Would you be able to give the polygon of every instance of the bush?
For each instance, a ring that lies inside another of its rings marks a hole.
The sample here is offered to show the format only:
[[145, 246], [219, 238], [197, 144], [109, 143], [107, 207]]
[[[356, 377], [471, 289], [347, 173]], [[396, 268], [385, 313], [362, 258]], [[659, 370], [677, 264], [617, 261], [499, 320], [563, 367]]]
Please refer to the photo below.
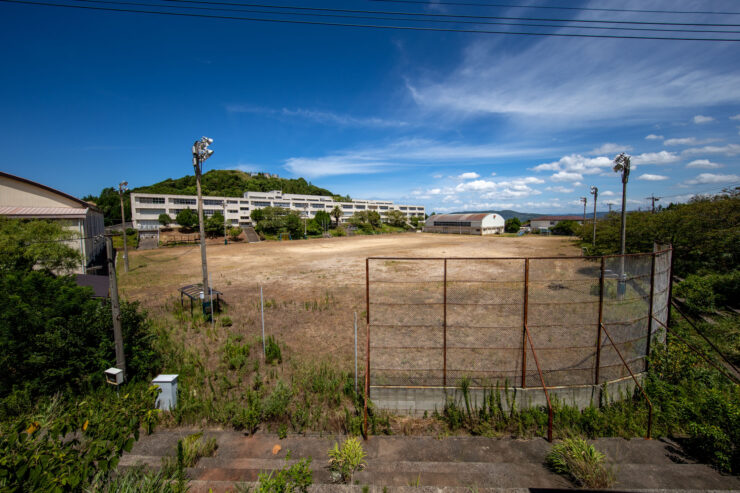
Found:
[[686, 306], [694, 313], [709, 312], [727, 306], [732, 306], [740, 297], [740, 270], [735, 270], [728, 273], [714, 273], [705, 275], [693, 274], [688, 276], [682, 281], [674, 286], [674, 295], [685, 299]]
[[230, 238], [234, 241], [235, 241], [239, 238], [243, 231], [242, 228], [238, 227], [233, 227], [228, 230], [228, 231]]
[[276, 362], [281, 365], [282, 361], [282, 356], [280, 347], [276, 341], [273, 336], [268, 336], [266, 340], [265, 351], [266, 359], [266, 363], [270, 364]]
[[614, 473], [605, 463], [605, 456], [581, 438], [566, 438], [562, 443], [554, 445], [545, 462], [554, 472], [568, 476], [576, 485], [588, 488], [609, 488], [615, 481]]
[[329, 468], [332, 475], [332, 479], [336, 482], [352, 483], [354, 473], [362, 469], [367, 465], [365, 460], [366, 454], [363, 449], [362, 445], [356, 437], [350, 437], [340, 446], [335, 442], [333, 448], [328, 451], [329, 459]]
[[508, 219], [505, 222], [505, 232], [510, 233], [516, 233], [520, 230], [521, 224], [520, 220], [516, 217]]
[[193, 229], [199, 222], [198, 215], [194, 211], [189, 208], [186, 208], [178, 213], [176, 216], [176, 220], [177, 224], [184, 228], [189, 229]]
[[335, 237], [342, 237], [347, 236], [347, 232], [345, 228], [341, 226], [338, 226], [338, 227], [332, 230], [331, 231], [331, 235]]
[[172, 217], [165, 213], [163, 213], [158, 216], [158, 221], [162, 226], [167, 227], [171, 224], [173, 223]]
[[168, 457], [162, 459], [162, 472], [167, 477], [176, 477], [179, 469], [195, 467], [200, 458], [213, 456], [218, 446], [215, 438], [203, 439], [203, 432], [199, 432], [190, 435], [178, 441], [178, 453], [177, 457]]
[[305, 458], [290, 466], [286, 466], [279, 470], [266, 473], [260, 473], [258, 476], [258, 487], [256, 493], [307, 493], [309, 487], [313, 482], [312, 473], [310, 469], [311, 458]]
[[572, 236], [580, 232], [581, 228], [578, 223], [574, 221], [567, 220], [558, 222], [554, 227], [550, 228], [551, 233], [555, 235], [563, 235]]

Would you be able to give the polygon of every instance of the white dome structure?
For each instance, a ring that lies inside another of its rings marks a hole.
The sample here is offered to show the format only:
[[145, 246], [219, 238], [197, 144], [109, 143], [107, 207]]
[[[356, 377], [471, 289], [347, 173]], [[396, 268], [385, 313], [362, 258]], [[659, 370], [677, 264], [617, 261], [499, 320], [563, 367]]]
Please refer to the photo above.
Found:
[[423, 231], [434, 233], [457, 234], [479, 235], [500, 234], [504, 232], [505, 221], [502, 216], [492, 213], [470, 213], [468, 214], [452, 214], [432, 215], [426, 221]]

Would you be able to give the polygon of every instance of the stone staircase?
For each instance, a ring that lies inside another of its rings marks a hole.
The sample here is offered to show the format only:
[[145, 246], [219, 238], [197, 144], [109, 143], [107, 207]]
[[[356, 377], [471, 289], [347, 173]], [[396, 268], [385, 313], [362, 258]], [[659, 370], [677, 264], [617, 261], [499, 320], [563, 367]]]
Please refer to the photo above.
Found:
[[246, 237], [246, 238], [249, 243], [253, 243], [260, 242], [260, 238], [258, 234], [256, 232], [253, 227], [249, 226], [242, 227]]
[[[260, 472], [281, 468], [286, 465], [286, 454], [290, 451], [290, 464], [304, 457], [312, 457], [313, 491], [362, 491], [361, 487], [367, 485], [367, 491], [442, 491], [451, 493], [477, 491], [527, 491], [531, 488], [566, 489], [574, 487], [569, 481], [544, 467], [544, 459], [552, 446], [543, 439], [522, 440], [473, 437], [372, 437], [364, 443], [368, 467], [355, 475], [355, 487], [330, 484], [330, 476], [327, 467], [327, 451], [338, 438], [314, 436], [292, 436], [281, 440], [272, 434], [258, 434], [250, 436], [230, 431], [205, 431], [204, 436], [216, 438], [219, 446], [215, 456], [201, 459], [188, 473], [192, 493], [236, 491], [234, 483], [255, 482]], [[615, 488], [621, 491], [660, 490], [740, 490], [740, 478], [720, 474], [706, 465], [694, 463], [682, 454], [679, 447], [671, 441], [634, 439], [599, 439], [594, 441], [596, 447], [607, 455], [616, 472], [617, 480]], [[158, 467], [163, 456], [175, 454], [177, 440], [197, 431], [177, 429], [161, 431], [140, 440], [131, 452], [121, 459], [120, 468], [141, 464]]]

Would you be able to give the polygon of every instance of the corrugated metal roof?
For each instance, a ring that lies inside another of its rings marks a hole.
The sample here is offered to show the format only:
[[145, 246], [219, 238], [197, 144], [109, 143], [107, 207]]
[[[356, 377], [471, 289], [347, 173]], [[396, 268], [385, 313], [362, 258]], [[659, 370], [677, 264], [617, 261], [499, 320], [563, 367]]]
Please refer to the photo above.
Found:
[[435, 221], [476, 221], [481, 221], [490, 213], [474, 213], [472, 214], [445, 214], [430, 216], [429, 219], [433, 219]]
[[24, 207], [4, 206], [0, 208], [0, 215], [15, 217], [44, 218], [84, 218], [88, 209], [82, 208], [52, 207]]

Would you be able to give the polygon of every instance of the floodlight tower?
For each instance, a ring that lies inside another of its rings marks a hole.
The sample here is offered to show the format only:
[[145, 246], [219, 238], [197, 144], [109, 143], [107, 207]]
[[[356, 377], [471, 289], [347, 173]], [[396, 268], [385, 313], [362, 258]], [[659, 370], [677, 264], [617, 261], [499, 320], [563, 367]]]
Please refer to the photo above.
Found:
[[129, 270], [129, 264], [127, 248], [127, 238], [125, 224], [125, 218], [123, 196], [124, 192], [128, 190], [127, 186], [128, 184], [125, 180], [119, 184], [118, 189], [119, 193], [121, 212], [121, 222], [123, 237], [123, 242], [124, 252], [123, 256], [124, 260], [124, 269], [127, 274]]
[[613, 171], [617, 173], [622, 172], [622, 181], [623, 187], [622, 191], [621, 230], [621, 250], [620, 275], [618, 287], [618, 295], [624, 295], [626, 288], [625, 264], [626, 242], [626, 190], [630, 171], [631, 157], [624, 153], [620, 153], [614, 160], [614, 164]]
[[207, 147], [213, 143], [213, 139], [204, 136], [193, 144], [192, 149], [194, 170], [195, 170], [198, 206], [199, 228], [201, 249], [202, 265], [202, 273], [203, 277], [202, 284], [204, 297], [201, 299], [205, 300], [206, 290], [209, 287], [208, 278], [204, 223], [203, 204], [201, 186], [202, 163], [212, 155], [214, 151]]
[[594, 201], [593, 224], [593, 235], [592, 246], [595, 247], [596, 237], [596, 211], [597, 203], [598, 189], [595, 185], [590, 187], [590, 192], [594, 197]]

